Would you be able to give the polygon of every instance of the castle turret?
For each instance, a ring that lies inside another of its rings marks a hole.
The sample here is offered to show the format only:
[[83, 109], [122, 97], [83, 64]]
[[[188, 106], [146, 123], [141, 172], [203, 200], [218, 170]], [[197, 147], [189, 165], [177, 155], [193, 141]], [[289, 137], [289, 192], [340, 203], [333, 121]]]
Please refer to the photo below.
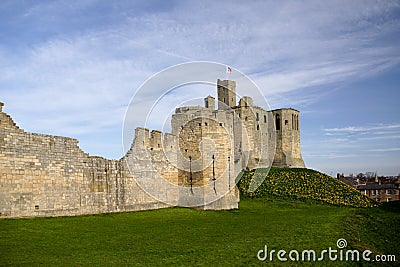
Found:
[[245, 96], [241, 98], [239, 102], [239, 107], [252, 107], [253, 105], [253, 100], [252, 98], [248, 96]]
[[149, 129], [140, 127], [139, 127], [135, 129], [135, 138], [133, 144], [135, 147], [139, 148], [144, 148], [149, 147]]
[[153, 130], [151, 131], [150, 140], [150, 148], [156, 150], [161, 150], [162, 148], [162, 132], [158, 130]]
[[236, 83], [235, 81], [227, 80], [219, 80], [218, 78], [217, 83], [218, 103], [218, 109], [227, 109], [232, 108], [236, 106]]
[[211, 96], [208, 96], [204, 99], [205, 103], [205, 108], [212, 109], [210, 110], [215, 110], [215, 98]]
[[283, 166], [305, 168], [304, 162], [302, 158], [300, 147], [300, 134], [299, 115], [299, 111], [294, 109], [286, 108], [282, 109], [273, 110], [274, 123], [276, 134], [276, 151], [274, 160], [273, 165], [278, 166]]

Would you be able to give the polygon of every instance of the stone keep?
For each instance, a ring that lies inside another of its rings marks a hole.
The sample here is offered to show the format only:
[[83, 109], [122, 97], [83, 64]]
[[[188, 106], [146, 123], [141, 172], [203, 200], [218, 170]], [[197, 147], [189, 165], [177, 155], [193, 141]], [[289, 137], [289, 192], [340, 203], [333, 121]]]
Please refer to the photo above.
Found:
[[49, 216], [61, 216], [155, 209], [173, 206], [182, 206], [216, 210], [238, 208], [239, 194], [235, 182], [237, 175], [244, 169], [250, 169], [274, 165], [284, 167], [304, 167], [300, 149], [299, 111], [292, 109], [282, 109], [267, 111], [254, 105], [251, 97], [245, 96], [236, 103], [236, 82], [227, 80], [217, 80], [218, 109], [215, 109], [215, 98], [211, 96], [205, 97], [205, 107], [197, 106], [181, 107], [176, 109], [171, 121], [172, 132], [163, 134], [159, 131], [140, 127], [135, 130], [135, 136], [130, 150], [120, 160], [111, 160], [87, 154], [78, 147], [78, 140], [71, 138], [25, 132], [16, 125], [10, 116], [2, 111], [3, 103], [0, 103], [0, 217]]
[[285, 166], [294, 167], [305, 167], [302, 157], [300, 147], [300, 134], [299, 115], [299, 111], [289, 108], [284, 109], [278, 109], [272, 111], [273, 115], [276, 133], [276, 151], [273, 163], [274, 166], [285, 167]]

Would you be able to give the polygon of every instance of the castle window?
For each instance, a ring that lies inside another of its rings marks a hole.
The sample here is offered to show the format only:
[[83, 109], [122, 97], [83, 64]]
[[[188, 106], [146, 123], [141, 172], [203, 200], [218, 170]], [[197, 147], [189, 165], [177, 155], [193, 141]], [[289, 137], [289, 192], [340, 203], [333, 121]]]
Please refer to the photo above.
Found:
[[205, 122], [205, 126], [208, 126], [208, 124], [209, 123]]
[[285, 125], [288, 125], [288, 120], [285, 120]]
[[245, 118], [245, 121], [249, 120], [248, 119], [247, 115]]
[[39, 205], [35, 205], [35, 210], [38, 210], [39, 209]]
[[294, 116], [292, 113], [291, 117], [292, 115], [292, 129], [294, 130], [295, 129], [294, 122]]
[[201, 123], [198, 123], [199, 126], [201, 126]]
[[264, 123], [268, 122], [267, 121], [267, 118], [265, 114], [264, 116]]
[[226, 103], [226, 98], [223, 98], [223, 102]]
[[160, 144], [156, 144], [158, 145], [158, 148], [160, 148]]
[[276, 130], [280, 130], [280, 118], [279, 114], [276, 114], [275, 118], [275, 122]]
[[260, 128], [258, 124], [257, 126], [257, 130], [261, 129]]
[[256, 121], [259, 121], [259, 113], [256, 113]]
[[219, 123], [220, 126], [223, 126], [223, 123]]

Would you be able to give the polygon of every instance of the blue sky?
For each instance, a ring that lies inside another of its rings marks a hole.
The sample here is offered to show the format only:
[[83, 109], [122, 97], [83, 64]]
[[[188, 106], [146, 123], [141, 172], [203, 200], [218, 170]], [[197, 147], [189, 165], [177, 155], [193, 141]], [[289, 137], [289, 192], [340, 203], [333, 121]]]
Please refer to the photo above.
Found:
[[118, 159], [122, 156], [122, 126], [126, 107], [137, 89], [153, 74], [173, 65], [190, 61], [211, 61], [226, 64], [245, 73], [259, 86], [272, 108], [291, 107], [301, 110], [302, 151], [306, 166], [334, 175], [338, 172], [353, 173], [372, 171], [387, 175], [397, 175], [400, 171], [400, 120], [399, 116], [400, 76], [400, 1], [217, 1], [147, 1], [44, 1], [2, 0], [0, 6], [0, 101], [5, 103], [4, 110], [13, 117], [17, 124], [27, 131], [74, 137], [80, 139], [80, 145], [87, 153]]

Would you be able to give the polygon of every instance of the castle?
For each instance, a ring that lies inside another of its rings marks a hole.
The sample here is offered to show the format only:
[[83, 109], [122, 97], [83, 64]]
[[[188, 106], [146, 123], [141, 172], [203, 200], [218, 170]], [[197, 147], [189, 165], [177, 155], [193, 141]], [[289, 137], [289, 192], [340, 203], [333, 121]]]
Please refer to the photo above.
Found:
[[78, 145], [78, 140], [71, 138], [26, 132], [18, 127], [9, 115], [2, 111], [3, 103], [0, 104], [0, 217], [64, 216], [153, 209], [175, 206], [194, 207], [202, 209], [232, 209], [238, 207], [239, 195], [235, 180], [243, 170], [273, 166], [290, 167], [304, 167], [300, 149], [299, 111], [290, 108], [268, 111], [253, 104], [253, 100], [249, 96], [242, 97], [237, 104], [236, 81], [224, 80], [217, 80], [217, 100], [211, 96], [206, 97], [204, 107], [198, 106], [178, 107], [171, 119], [172, 132], [164, 134], [156, 130], [150, 131], [146, 128], [136, 128], [134, 140], [128, 152], [120, 160], [112, 160], [90, 155], [82, 151]]

